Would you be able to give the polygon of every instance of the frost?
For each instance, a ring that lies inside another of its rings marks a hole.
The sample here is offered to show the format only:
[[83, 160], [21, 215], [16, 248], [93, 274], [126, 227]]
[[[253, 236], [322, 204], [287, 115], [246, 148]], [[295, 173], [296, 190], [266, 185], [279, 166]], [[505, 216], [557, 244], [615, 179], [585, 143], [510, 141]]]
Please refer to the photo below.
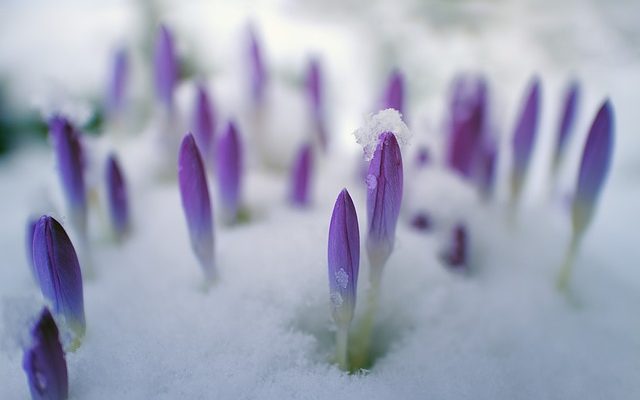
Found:
[[340, 307], [343, 303], [343, 299], [339, 292], [332, 292], [330, 295], [330, 299], [332, 304], [336, 307]]
[[343, 289], [346, 289], [349, 281], [349, 276], [344, 269], [340, 268], [340, 270], [336, 272], [336, 277], [335, 277], [337, 285]]
[[364, 124], [353, 133], [356, 138], [357, 143], [363, 147], [365, 159], [369, 161], [373, 156], [380, 134], [386, 132], [391, 132], [395, 135], [399, 145], [403, 146], [409, 143], [412, 135], [406, 124], [402, 120], [401, 114], [395, 109], [389, 108], [368, 116]]
[[377, 179], [374, 175], [370, 174], [368, 174], [365, 181], [368, 189], [371, 190], [375, 189], [377, 185]]

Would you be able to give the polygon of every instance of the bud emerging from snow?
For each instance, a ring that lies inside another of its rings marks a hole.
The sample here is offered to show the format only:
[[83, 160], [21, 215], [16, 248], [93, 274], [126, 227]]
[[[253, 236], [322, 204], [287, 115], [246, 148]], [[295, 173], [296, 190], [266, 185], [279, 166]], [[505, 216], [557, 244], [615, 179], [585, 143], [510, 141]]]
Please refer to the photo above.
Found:
[[306, 87], [311, 109], [313, 121], [318, 136], [318, 140], [323, 150], [326, 150], [327, 145], [327, 141], [325, 123], [324, 105], [323, 84], [319, 60], [315, 59], [312, 59], [309, 64], [306, 80]]
[[370, 163], [366, 180], [367, 188], [367, 211], [368, 223], [367, 252], [372, 268], [372, 276], [378, 276], [394, 248], [396, 226], [399, 215], [402, 198], [403, 186], [403, 170], [401, 153], [395, 135], [389, 132], [385, 132], [380, 135], [378, 144]]
[[30, 342], [23, 355], [23, 368], [26, 373], [32, 399], [37, 400], [63, 400], [68, 398], [68, 377], [66, 361], [59, 336], [59, 332], [55, 322], [48, 309], [44, 308], [39, 319], [31, 329]]
[[54, 116], [49, 122], [49, 133], [52, 141], [57, 163], [60, 180], [65, 198], [67, 202], [68, 208], [73, 226], [83, 235], [85, 234], [87, 221], [87, 203], [85, 187], [83, 158], [82, 147], [80, 140], [79, 134], [67, 119], [61, 116]]
[[468, 268], [468, 235], [466, 227], [461, 224], [456, 224], [453, 228], [449, 237], [446, 250], [441, 254], [441, 258], [444, 263], [453, 270], [464, 271]]
[[121, 169], [115, 155], [111, 154], [107, 159], [106, 172], [107, 197], [109, 212], [113, 229], [117, 236], [120, 237], [128, 231], [130, 222], [128, 200], [126, 183]]
[[76, 336], [76, 342], [79, 343], [85, 332], [85, 320], [83, 296], [83, 285], [81, 272], [77, 256], [73, 245], [64, 229], [54, 218], [45, 215], [40, 218], [36, 226], [33, 239], [33, 260], [42, 294], [50, 303], [54, 313], [63, 317], [66, 323]]
[[222, 213], [222, 217], [225, 223], [232, 223], [236, 221], [240, 207], [240, 199], [242, 172], [242, 149], [239, 135], [234, 122], [230, 121], [218, 141], [217, 153], [216, 157], [220, 200], [220, 206]]
[[264, 63], [262, 51], [257, 35], [253, 27], [250, 27], [249, 32], [249, 63], [251, 87], [254, 104], [258, 105], [263, 102], [266, 88], [267, 75]]
[[155, 83], [155, 87], [158, 100], [168, 109], [173, 109], [173, 97], [174, 91], [179, 74], [179, 68], [174, 46], [174, 41], [171, 33], [165, 25], [161, 25], [156, 36], [154, 60]]
[[613, 144], [613, 110], [610, 101], [606, 100], [598, 111], [596, 116], [591, 126], [583, 152], [574, 199], [572, 213], [574, 234], [581, 234], [588, 226], [591, 221], [596, 204], [607, 176], [611, 159]]
[[213, 146], [216, 121], [215, 114], [205, 87], [202, 85], [198, 85], [193, 113], [192, 130], [195, 139], [201, 154], [205, 161], [205, 164], [210, 165], [214, 156], [214, 151]]
[[179, 185], [182, 203], [189, 231], [192, 248], [201, 265], [208, 280], [215, 279], [214, 253], [213, 219], [206, 174], [202, 160], [192, 134], [188, 133], [184, 138], [180, 147], [178, 165], [178, 171]]
[[392, 108], [396, 110], [404, 116], [404, 91], [404, 76], [398, 69], [394, 69], [389, 76], [387, 85], [383, 100], [383, 104], [382, 109]]
[[122, 110], [125, 102], [125, 90], [129, 73], [129, 64], [126, 50], [123, 48], [118, 50], [114, 57], [112, 74], [108, 89], [107, 104], [110, 113], [116, 114]]
[[525, 182], [528, 167], [533, 151], [536, 134], [537, 132], [540, 97], [540, 83], [539, 78], [535, 77], [529, 87], [527, 95], [522, 109], [516, 124], [512, 143], [513, 149], [513, 165], [510, 182], [512, 199], [517, 202], [519, 198]]
[[309, 144], [304, 144], [299, 151], [292, 168], [291, 177], [291, 187], [290, 202], [294, 205], [303, 207], [309, 205], [309, 197], [311, 173], [313, 159], [313, 155], [311, 147]]
[[556, 144], [553, 161], [553, 170], [556, 171], [560, 164], [564, 155], [566, 146], [572, 130], [575, 121], [577, 105], [579, 97], [580, 88], [578, 82], [572, 82], [570, 86], [568, 87], [560, 120], [558, 130], [557, 142]]
[[486, 199], [490, 197], [494, 187], [497, 159], [497, 144], [491, 139], [487, 139], [483, 145], [480, 155], [479, 155], [477, 175], [477, 182], [480, 193]]
[[333, 317], [337, 325], [343, 326], [351, 323], [355, 306], [360, 252], [359, 230], [356, 210], [347, 189], [342, 189], [335, 203], [329, 228], [328, 249], [328, 268], [330, 295]]

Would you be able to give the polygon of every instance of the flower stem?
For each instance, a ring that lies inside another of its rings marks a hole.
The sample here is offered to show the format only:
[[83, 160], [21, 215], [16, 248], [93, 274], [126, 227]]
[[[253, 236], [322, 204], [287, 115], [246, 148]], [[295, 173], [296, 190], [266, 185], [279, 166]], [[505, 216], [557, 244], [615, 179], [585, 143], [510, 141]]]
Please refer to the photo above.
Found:
[[348, 324], [340, 324], [336, 333], [336, 359], [340, 368], [345, 371], [349, 371], [348, 358], [347, 356], [348, 352]]
[[358, 341], [356, 342], [351, 362], [351, 369], [354, 371], [367, 368], [370, 364], [370, 351], [372, 334], [375, 316], [377, 310], [380, 285], [380, 274], [375, 274], [371, 276], [371, 285], [368, 290], [367, 295], [367, 308], [360, 325], [357, 337]]
[[570, 245], [567, 251], [560, 271], [557, 278], [556, 285], [557, 289], [562, 292], [566, 292], [573, 267], [580, 239], [580, 234], [574, 233], [572, 236]]

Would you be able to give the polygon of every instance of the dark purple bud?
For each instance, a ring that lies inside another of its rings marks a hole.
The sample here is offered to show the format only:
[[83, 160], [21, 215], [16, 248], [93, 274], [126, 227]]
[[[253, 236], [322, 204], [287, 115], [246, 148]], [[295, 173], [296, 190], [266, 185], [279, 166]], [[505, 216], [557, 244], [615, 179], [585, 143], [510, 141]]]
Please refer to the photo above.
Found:
[[572, 131], [575, 120], [580, 88], [578, 82], [572, 82], [570, 86], [568, 87], [564, 101], [564, 105], [559, 124], [557, 142], [554, 155], [553, 166], [554, 170], [556, 170], [562, 160], [568, 140]]
[[64, 400], [68, 398], [68, 372], [64, 352], [60, 340], [58, 328], [49, 310], [45, 307], [31, 331], [30, 342], [23, 354], [23, 368], [26, 373], [32, 399], [43, 400]]
[[327, 141], [325, 125], [323, 87], [322, 76], [319, 61], [316, 59], [312, 59], [309, 64], [306, 81], [306, 86], [312, 113], [313, 119], [320, 144], [323, 149], [326, 149], [327, 145]]
[[573, 204], [572, 216], [573, 220], [574, 234], [581, 234], [588, 226], [591, 221], [596, 204], [607, 176], [612, 156], [614, 131], [613, 122], [613, 108], [608, 98], [600, 108], [591, 126], [583, 152]]
[[242, 149], [239, 136], [234, 122], [230, 121], [222, 135], [218, 140], [217, 155], [217, 166], [219, 190], [223, 218], [226, 223], [231, 223], [236, 221], [240, 205], [240, 196], [242, 173]]
[[127, 191], [127, 187], [125, 179], [119, 164], [115, 155], [111, 154], [107, 159], [106, 172], [106, 180], [108, 205], [112, 226], [117, 236], [120, 237], [128, 231], [130, 222]]
[[342, 189], [335, 203], [329, 228], [328, 247], [328, 273], [332, 314], [336, 324], [341, 326], [348, 325], [352, 319], [355, 306], [358, 275], [359, 269], [360, 243], [358, 221], [355, 208], [347, 189]]
[[424, 146], [421, 146], [418, 150], [416, 154], [416, 166], [419, 168], [423, 167], [429, 164], [431, 160], [431, 156], [428, 148]]
[[385, 132], [380, 135], [379, 141], [370, 164], [366, 180], [367, 188], [367, 209], [368, 225], [367, 252], [371, 265], [379, 273], [393, 250], [395, 239], [395, 232], [402, 199], [403, 185], [403, 172], [401, 152], [395, 135], [389, 132]]
[[299, 151], [293, 166], [291, 176], [291, 189], [290, 200], [293, 205], [301, 207], [307, 206], [309, 203], [309, 197], [311, 173], [313, 158], [312, 150], [310, 144], [304, 144]]
[[422, 231], [427, 231], [431, 229], [433, 224], [430, 215], [423, 212], [421, 212], [414, 215], [410, 222], [412, 227], [417, 230]]
[[404, 116], [404, 76], [399, 70], [395, 69], [389, 75], [388, 81], [383, 100], [383, 109], [391, 108], [395, 109]]
[[27, 223], [26, 230], [25, 242], [25, 246], [28, 264], [29, 264], [31, 272], [36, 282], [38, 281], [38, 276], [35, 267], [33, 259], [33, 239], [35, 230], [38, 220], [30, 218]]
[[465, 177], [470, 178], [478, 161], [480, 145], [486, 128], [488, 95], [487, 82], [481, 77], [472, 77], [460, 76], [454, 83], [450, 108], [449, 137], [447, 161], [450, 167]]
[[451, 232], [449, 240], [446, 250], [441, 254], [441, 258], [444, 263], [453, 270], [462, 271], [466, 271], [468, 267], [467, 263], [468, 253], [467, 255], [468, 249], [467, 250], [468, 242], [468, 234], [465, 226], [461, 224], [456, 224]]
[[155, 44], [154, 65], [156, 91], [158, 100], [162, 103], [170, 110], [173, 106], [173, 93], [177, 82], [179, 71], [178, 62], [176, 57], [173, 38], [171, 33], [165, 25], [161, 25], [158, 31]]
[[201, 154], [205, 160], [205, 164], [210, 163], [214, 155], [213, 146], [216, 120], [214, 111], [211, 104], [207, 91], [203, 85], [198, 85], [194, 109], [193, 113], [192, 132]]
[[128, 78], [129, 70], [127, 53], [125, 49], [123, 48], [116, 53], [113, 61], [112, 74], [108, 89], [107, 105], [111, 114], [116, 114], [123, 108], [125, 100], [125, 90]]
[[78, 344], [84, 334], [86, 329], [83, 298], [83, 285], [80, 267], [74, 247], [63, 227], [54, 218], [45, 215], [40, 218], [36, 226], [33, 241], [33, 258], [38, 277], [38, 281], [43, 295], [50, 303], [54, 313], [63, 317], [67, 326], [75, 333]]
[[49, 132], [53, 146], [58, 168], [58, 172], [64, 195], [66, 199], [72, 223], [83, 235], [86, 231], [87, 205], [85, 188], [82, 147], [80, 140], [79, 134], [67, 119], [61, 116], [54, 116], [49, 122]]
[[511, 178], [511, 196], [516, 201], [519, 197], [525, 180], [528, 167], [533, 151], [537, 129], [539, 116], [540, 81], [536, 76], [529, 87], [525, 100], [515, 127], [512, 145], [513, 147], [513, 166]]
[[215, 279], [214, 252], [213, 219], [207, 180], [205, 169], [192, 133], [188, 133], [184, 138], [181, 144], [178, 163], [178, 175], [182, 204], [188, 226], [192, 248], [202, 267], [208, 280]]
[[249, 61], [251, 85], [253, 98], [254, 103], [257, 105], [262, 103], [264, 98], [267, 78], [267, 75], [264, 63], [262, 51], [258, 38], [258, 36], [253, 27], [250, 27], [249, 32]]

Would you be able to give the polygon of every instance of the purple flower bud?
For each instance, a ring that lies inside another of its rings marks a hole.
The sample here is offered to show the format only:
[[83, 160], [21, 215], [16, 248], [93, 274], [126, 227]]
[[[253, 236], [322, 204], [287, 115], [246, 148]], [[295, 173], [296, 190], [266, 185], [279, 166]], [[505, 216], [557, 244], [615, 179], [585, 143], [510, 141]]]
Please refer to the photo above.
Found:
[[411, 226], [415, 229], [421, 231], [426, 231], [430, 230], [433, 224], [430, 216], [427, 213], [421, 212], [414, 215], [410, 222]]
[[312, 112], [313, 119], [320, 144], [322, 148], [326, 150], [327, 145], [327, 141], [325, 125], [323, 88], [322, 83], [322, 76], [319, 61], [313, 58], [310, 62], [307, 73], [306, 84], [307, 91]]
[[217, 154], [217, 164], [219, 191], [220, 195], [222, 214], [226, 223], [231, 223], [236, 220], [240, 206], [240, 196], [242, 173], [242, 149], [239, 136], [234, 122], [230, 121], [227, 126], [225, 131], [218, 141]]
[[107, 199], [112, 226], [116, 234], [120, 237], [128, 231], [129, 227], [129, 212], [127, 190], [125, 179], [119, 164], [115, 155], [111, 154], [107, 159], [106, 172]]
[[35, 230], [38, 220], [34, 219], [29, 219], [27, 223], [26, 229], [25, 244], [27, 259], [30, 269], [36, 283], [38, 280], [37, 272], [35, 268], [33, 257], [33, 239]]
[[343, 189], [338, 196], [334, 206], [329, 229], [328, 246], [328, 275], [333, 318], [337, 324], [342, 326], [347, 325], [351, 322], [355, 306], [358, 275], [359, 269], [360, 245], [358, 221], [355, 207], [347, 190]]
[[591, 221], [594, 209], [607, 176], [612, 155], [614, 131], [613, 126], [613, 108], [608, 98], [598, 111], [589, 131], [588, 137], [583, 152], [574, 199], [572, 213], [574, 234], [581, 234], [588, 226]]
[[195, 139], [201, 154], [205, 160], [205, 164], [209, 164], [212, 160], [214, 155], [213, 146], [216, 120], [214, 111], [211, 105], [206, 89], [203, 85], [198, 85], [193, 115], [192, 130]]
[[214, 255], [213, 219], [206, 174], [203, 163], [192, 134], [188, 133], [181, 142], [178, 164], [178, 175], [182, 204], [188, 226], [192, 248], [202, 267], [208, 280], [215, 279]]
[[23, 368], [26, 373], [32, 399], [43, 400], [63, 400], [68, 398], [68, 378], [67, 367], [63, 349], [60, 341], [58, 328], [49, 310], [44, 307], [39, 319], [32, 328], [30, 342], [23, 355]]
[[486, 81], [480, 77], [469, 77], [461, 76], [454, 83], [450, 108], [449, 139], [447, 161], [451, 168], [468, 178], [473, 174], [473, 170], [478, 161], [480, 144], [485, 132], [487, 116], [488, 91]]
[[54, 218], [45, 215], [40, 218], [35, 229], [33, 241], [33, 258], [38, 277], [38, 281], [43, 295], [51, 304], [53, 312], [64, 317], [65, 322], [74, 333], [78, 342], [84, 335], [86, 329], [83, 298], [83, 287], [81, 271], [74, 247], [63, 227]]
[[249, 64], [250, 70], [251, 86], [254, 103], [257, 105], [263, 102], [266, 87], [267, 75], [263, 59], [262, 50], [257, 36], [258, 36], [253, 27], [250, 27], [249, 32], [249, 58], [250, 62]]
[[513, 147], [513, 167], [511, 177], [511, 194], [514, 201], [519, 198], [525, 180], [528, 167], [533, 150], [537, 130], [538, 122], [540, 90], [540, 83], [539, 78], [535, 77], [529, 87], [527, 96], [526, 98], [515, 128], [512, 145]]
[[403, 186], [403, 172], [401, 152], [394, 134], [387, 132], [380, 134], [379, 141], [370, 164], [366, 180], [367, 188], [367, 208], [368, 226], [367, 249], [368, 256], [373, 269], [379, 274], [394, 247], [396, 226], [401, 206]]
[[307, 206], [309, 203], [309, 196], [311, 172], [313, 159], [313, 155], [311, 147], [309, 144], [304, 144], [300, 149], [293, 165], [291, 176], [291, 189], [290, 200], [293, 205], [301, 207]]
[[124, 107], [125, 93], [125, 88], [127, 83], [129, 71], [127, 52], [123, 47], [115, 55], [113, 62], [113, 67], [112, 74], [108, 89], [107, 106], [110, 112], [114, 114], [118, 113]]
[[404, 116], [404, 76], [399, 70], [395, 69], [389, 74], [388, 82], [383, 100], [383, 109], [391, 108], [395, 109]]
[[553, 167], [555, 171], [562, 160], [566, 146], [572, 130], [575, 121], [577, 105], [579, 96], [580, 88], [578, 82], [572, 82], [567, 91], [559, 125], [557, 140], [553, 162]]
[[442, 261], [453, 270], [464, 271], [468, 268], [467, 263], [468, 253], [467, 255], [468, 238], [468, 234], [465, 226], [461, 224], [456, 224], [451, 232], [450, 240], [445, 251], [441, 256]]
[[155, 83], [157, 96], [158, 100], [165, 105], [167, 109], [173, 108], [173, 93], [177, 82], [179, 71], [178, 63], [175, 52], [173, 38], [171, 33], [165, 25], [161, 25], [159, 29], [156, 37], [154, 61]]
[[494, 187], [497, 161], [497, 147], [495, 141], [491, 139], [487, 139], [483, 145], [479, 159], [477, 175], [477, 182], [480, 192], [485, 199], [490, 197]]
[[79, 134], [67, 119], [61, 116], [54, 116], [49, 122], [49, 131], [57, 161], [58, 171], [62, 187], [67, 203], [72, 223], [83, 235], [86, 231], [87, 211], [87, 204], [85, 188], [82, 147], [80, 140]]

